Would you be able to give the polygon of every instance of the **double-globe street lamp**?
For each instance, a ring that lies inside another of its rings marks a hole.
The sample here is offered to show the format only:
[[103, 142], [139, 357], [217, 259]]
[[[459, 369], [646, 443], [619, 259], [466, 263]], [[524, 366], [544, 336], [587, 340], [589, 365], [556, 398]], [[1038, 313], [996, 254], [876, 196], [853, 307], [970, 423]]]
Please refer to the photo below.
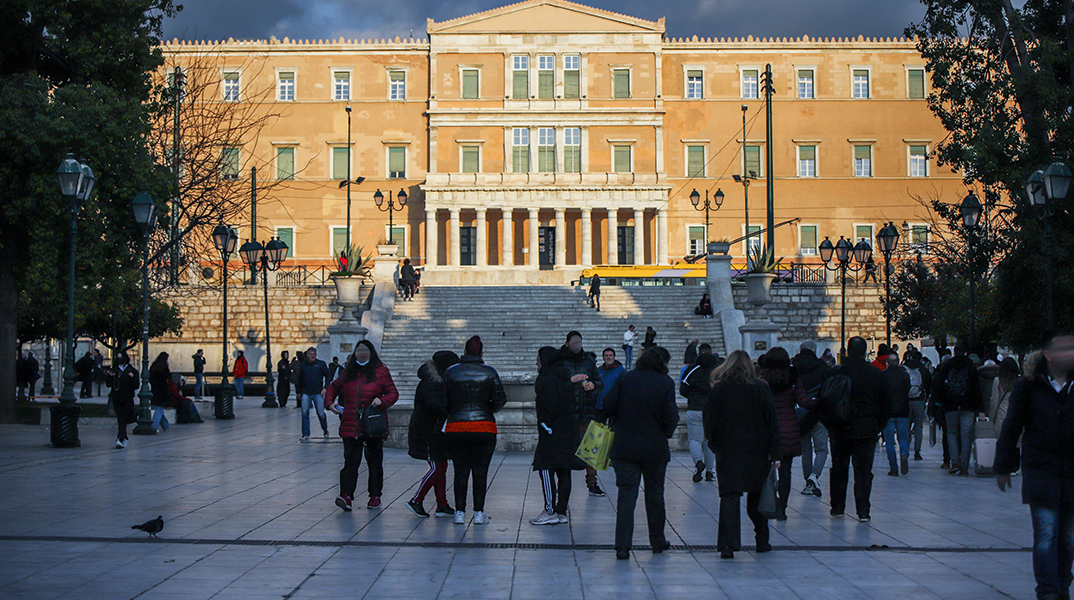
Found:
[[149, 378], [149, 281], [148, 277], [149, 257], [148, 243], [151, 232], [156, 227], [157, 217], [155, 202], [147, 192], [142, 191], [135, 196], [132, 206], [136, 222], [140, 225], [143, 231], [143, 256], [142, 275], [143, 293], [142, 352], [141, 385], [138, 395], [139, 405], [137, 424], [132, 433], [138, 435], [152, 435], [156, 433], [150, 409], [151, 397]]
[[966, 232], [969, 276], [969, 315], [970, 319], [969, 342], [969, 348], [974, 351], [976, 344], [975, 285], [976, 274], [975, 253], [975, 246], [977, 242], [977, 231], [983, 208], [975, 194], [971, 192], [961, 203], [959, 208], [964, 228]]
[[885, 263], [885, 308], [886, 330], [886, 341], [888, 346], [891, 347], [891, 309], [892, 311], [890, 282], [891, 276], [891, 259], [893, 254], [897, 247], [900, 235], [898, 230], [893, 224], [893, 222], [890, 222], [880, 230], [877, 235], [877, 249], [881, 252], [884, 257]]
[[277, 408], [272, 371], [272, 360], [268, 296], [267, 291], [269, 271], [277, 271], [287, 254], [288, 248], [287, 244], [277, 238], [273, 238], [265, 246], [255, 240], [247, 241], [239, 250], [242, 259], [251, 269], [256, 277], [257, 266], [261, 266], [263, 283], [266, 333], [266, 362], [267, 366], [265, 379], [266, 387], [265, 399], [261, 407], [266, 408]]
[[217, 393], [215, 410], [217, 418], [233, 418], [233, 412], [228, 409], [227, 405], [233, 396], [228, 375], [228, 324], [227, 301], [228, 279], [228, 262], [231, 254], [235, 252], [238, 238], [237, 234], [233, 228], [222, 224], [214, 228], [212, 236], [214, 244], [221, 256], [222, 268], [223, 295], [222, 338], [222, 353], [221, 382]]
[[78, 434], [78, 419], [80, 412], [80, 407], [75, 406], [77, 400], [74, 393], [74, 367], [75, 339], [74, 324], [75, 270], [77, 231], [77, 217], [81, 202], [85, 201], [91, 195], [95, 182], [95, 175], [90, 167], [75, 160], [73, 154], [69, 154], [60, 165], [56, 173], [62, 195], [68, 199], [70, 206], [69, 273], [68, 290], [68, 317], [67, 321], [65, 361], [63, 372], [63, 385], [59, 400], [60, 406], [51, 408], [51, 442], [54, 447], [73, 447], [80, 446]]
[[1068, 195], [1072, 178], [1071, 170], [1064, 163], [1056, 161], [1044, 170], [1038, 170], [1033, 173], [1026, 185], [1026, 190], [1032, 205], [1037, 207], [1037, 213], [1044, 225], [1044, 239], [1046, 278], [1047, 323], [1049, 329], [1054, 327], [1053, 289], [1052, 276], [1052, 256], [1053, 234], [1050, 218], [1054, 209], [1053, 202], [1065, 200]]
[[395, 201], [389, 196], [386, 207], [384, 207], [385, 197], [378, 188], [373, 197], [376, 205], [379, 210], [388, 212], [389, 216], [389, 244], [394, 246], [394, 237], [393, 214], [396, 210], [402, 211], [406, 204], [408, 196], [405, 191], [401, 188], [397, 196], [398, 204], [398, 208], [395, 207]]
[[[702, 205], [699, 192], [694, 188], [689, 197], [694, 208], [699, 211], [704, 210], [705, 214], [705, 235], [706, 249], [709, 239], [710, 223], [709, 214], [710, 210], [717, 211], [721, 208], [725, 196], [721, 189], [718, 189], [714, 195], [712, 201], [710, 201], [709, 194], [709, 190], [706, 190], [703, 205]], [[715, 204], [715, 208], [711, 207]]]
[[[856, 245], [852, 245], [849, 241], [842, 237], [834, 246], [828, 237], [819, 245], [819, 253], [826, 269], [839, 272], [842, 286], [841, 293], [841, 332], [840, 363], [846, 358], [846, 334], [845, 330], [846, 312], [846, 277], [848, 271], [857, 273], [865, 269], [872, 255], [872, 248], [866, 240], [862, 239]], [[833, 258], [833, 253], [838, 263], [835, 267], [829, 265]], [[856, 262], [858, 266], [851, 266], [851, 258]]]

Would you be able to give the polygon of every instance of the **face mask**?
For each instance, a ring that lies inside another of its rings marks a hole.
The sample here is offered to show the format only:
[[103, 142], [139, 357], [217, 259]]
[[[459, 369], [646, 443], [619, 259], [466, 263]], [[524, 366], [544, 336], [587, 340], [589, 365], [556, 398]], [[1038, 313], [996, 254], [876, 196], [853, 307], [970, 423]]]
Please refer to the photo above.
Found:
[[356, 359], [356, 363], [360, 366], [364, 366], [368, 364], [369, 362], [368, 358], [367, 360], [363, 361], [357, 361]]

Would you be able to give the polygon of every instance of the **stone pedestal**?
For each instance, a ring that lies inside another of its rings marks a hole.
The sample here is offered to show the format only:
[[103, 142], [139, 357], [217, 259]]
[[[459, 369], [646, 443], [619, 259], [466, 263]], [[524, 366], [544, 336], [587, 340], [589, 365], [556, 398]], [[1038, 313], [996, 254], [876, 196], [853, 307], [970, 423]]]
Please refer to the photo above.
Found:
[[741, 349], [745, 351], [755, 360], [763, 354], [777, 345], [780, 330], [779, 326], [767, 320], [751, 321], [738, 328], [741, 336], [742, 345]]
[[720, 320], [725, 349], [728, 354], [734, 351], [742, 349], [740, 329], [745, 323], [745, 317], [744, 312], [735, 308], [731, 285], [731, 257], [726, 254], [719, 254], [713, 253], [716, 249], [714, 244], [710, 242], [709, 247], [710, 252], [706, 257], [706, 286], [709, 293], [713, 308], [714, 317]]
[[391, 281], [397, 284], [398, 279], [399, 261], [400, 260], [398, 255], [399, 249], [399, 245], [377, 245], [378, 256], [374, 257], [373, 278], [375, 282]]
[[342, 320], [327, 329], [329, 336], [329, 346], [330, 350], [328, 356], [339, 356], [342, 364], [344, 358], [353, 351], [358, 342], [366, 338], [368, 330], [357, 321], [352, 320], [346, 321]]

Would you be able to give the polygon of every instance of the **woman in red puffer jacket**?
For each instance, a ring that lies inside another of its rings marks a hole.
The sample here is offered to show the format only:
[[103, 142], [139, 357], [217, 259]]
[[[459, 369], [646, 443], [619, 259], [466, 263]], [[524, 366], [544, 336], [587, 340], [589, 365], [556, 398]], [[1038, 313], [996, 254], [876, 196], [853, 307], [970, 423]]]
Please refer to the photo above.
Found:
[[343, 375], [335, 379], [327, 389], [325, 397], [325, 408], [340, 416], [339, 434], [344, 444], [344, 465], [340, 472], [340, 494], [334, 502], [345, 511], [351, 511], [363, 450], [368, 466], [368, 509], [380, 508], [383, 483], [383, 438], [363, 438], [361, 430], [360, 411], [369, 406], [380, 407], [385, 411], [398, 400], [398, 392], [387, 367], [382, 364], [371, 342], [362, 339], [347, 360]]
[[790, 357], [786, 350], [780, 347], [774, 347], [764, 355], [763, 367], [758, 374], [768, 383], [773, 396], [780, 433], [782, 456], [779, 472], [777, 507], [777, 520], [786, 520], [786, 507], [791, 484], [791, 468], [793, 457], [801, 455], [801, 435], [796, 407], [811, 409], [816, 407], [816, 400], [807, 394], [804, 386], [797, 376], [797, 372], [791, 365]]

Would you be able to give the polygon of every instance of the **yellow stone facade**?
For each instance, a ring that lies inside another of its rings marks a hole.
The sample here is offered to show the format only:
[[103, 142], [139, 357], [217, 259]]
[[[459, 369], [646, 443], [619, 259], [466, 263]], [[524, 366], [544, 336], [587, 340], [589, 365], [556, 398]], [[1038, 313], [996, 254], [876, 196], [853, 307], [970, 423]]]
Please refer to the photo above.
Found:
[[[289, 148], [296, 173], [258, 212], [259, 237], [284, 229], [298, 264], [327, 263], [346, 223], [346, 194], [339, 184], [347, 140], [347, 106], [351, 106], [352, 176], [367, 179], [352, 188], [352, 237], [367, 248], [388, 239], [388, 215], [373, 204], [375, 189], [392, 198], [405, 189], [408, 205], [394, 217], [401, 254], [424, 266], [425, 283], [562, 283], [576, 278], [582, 267], [597, 264], [672, 264], [699, 250], [704, 239], [741, 238], [746, 231], [744, 188], [731, 177], [753, 169], [759, 177], [749, 185], [749, 223], [762, 228], [766, 220], [765, 107], [761, 77], [767, 63], [773, 70], [774, 222], [798, 220], [776, 230], [776, 256], [816, 263], [815, 248], [823, 239], [872, 237], [889, 220], [903, 227], [904, 242], [926, 243], [928, 234], [917, 197], [956, 200], [962, 195], [961, 176], [937, 165], [932, 151], [946, 133], [927, 107], [928, 82], [923, 59], [907, 39], [669, 39], [663, 25], [559, 0], [532, 0], [426, 27], [428, 40], [173, 42], [162, 48], [172, 65], [207, 53], [221, 66], [221, 97], [247, 87], [274, 90], [264, 108], [282, 115], [241, 152], [241, 178], [251, 164], [268, 165], [272, 175]], [[703, 197], [723, 191], [723, 208], [710, 214], [711, 229], [704, 233], [705, 216], [688, 198], [694, 188]], [[730, 252], [742, 260], [746, 244], [738, 242]]]

